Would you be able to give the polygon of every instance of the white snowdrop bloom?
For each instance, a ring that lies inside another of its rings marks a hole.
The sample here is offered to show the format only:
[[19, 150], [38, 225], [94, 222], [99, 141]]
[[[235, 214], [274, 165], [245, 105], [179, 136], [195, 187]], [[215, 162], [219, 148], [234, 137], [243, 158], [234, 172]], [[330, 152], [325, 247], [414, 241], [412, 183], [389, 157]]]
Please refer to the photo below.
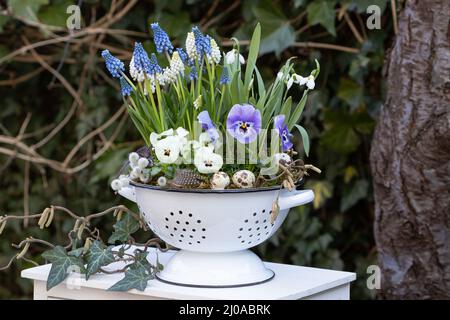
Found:
[[194, 107], [195, 109], [199, 109], [202, 105], [202, 95], [199, 95], [194, 102]]
[[193, 32], [189, 32], [188, 31], [185, 45], [186, 47], [186, 51], [188, 55], [191, 60], [194, 60], [198, 58], [198, 55], [196, 49], [195, 41], [195, 37]]
[[282, 81], [284, 77], [284, 73], [281, 71], [280, 70], [277, 74], [277, 79], [280, 81]]
[[179, 138], [172, 136], [170, 136], [158, 141], [155, 145], [155, 153], [159, 161], [166, 164], [173, 164], [178, 160], [181, 148]]
[[194, 140], [189, 140], [191, 141], [186, 141], [188, 142], [182, 146], [181, 153], [182, 157], [185, 163], [189, 164], [192, 163], [195, 152], [201, 147], [201, 145], [198, 141]]
[[[238, 51], [236, 49], [232, 49], [232, 50], [228, 52], [225, 56], [225, 60], [227, 64], [233, 64], [235, 61], [238, 55]], [[243, 56], [240, 53], [239, 56], [239, 60], [241, 64], [245, 64], [245, 60]]]
[[166, 177], [162, 176], [158, 178], [157, 183], [159, 186], [163, 187], [167, 185], [167, 181]]
[[241, 64], [245, 64], [245, 60], [243, 56], [240, 54], [239, 55], [239, 60]]
[[294, 81], [294, 77], [292, 75], [288, 80], [286, 86], [287, 84], [287, 90], [289, 90], [291, 88]]
[[130, 62], [129, 67], [130, 74], [134, 81], [143, 82], [145, 79], [145, 74], [143, 70], [139, 71], [137, 71], [136, 67], [135, 69], [134, 58], [133, 56]]
[[310, 77], [309, 75], [307, 79], [306, 86], [309, 87], [307, 88], [311, 90], [315, 88], [315, 80], [314, 76], [310, 75]]
[[200, 134], [199, 138], [199, 142], [202, 147], [205, 147], [211, 149], [211, 153], [214, 149], [214, 147], [213, 142], [209, 133], [208, 132], [204, 132]]
[[212, 152], [210, 148], [204, 147], [200, 147], [197, 151], [194, 158], [194, 164], [200, 173], [208, 174], [218, 172], [221, 168], [223, 164], [223, 157], [218, 154]]
[[130, 173], [130, 178], [134, 180], [138, 179], [142, 172], [142, 169], [136, 166], [136, 167], [133, 168]]
[[220, 49], [217, 44], [215, 40], [211, 38], [210, 41], [211, 49], [211, 53], [207, 58], [209, 63], [212, 64], [213, 61], [215, 64], [219, 64], [221, 59], [221, 53]]
[[[172, 136], [174, 135], [174, 131], [173, 129], [169, 129], [159, 134], [155, 132], [152, 132], [150, 135], [150, 141], [151, 145], [155, 146], [155, 145], [159, 139], [164, 138], [162, 137]], [[136, 162], [137, 164], [137, 161]]]
[[149, 164], [149, 160], [146, 158], [140, 158], [138, 161], [138, 167], [142, 169], [145, 169]]
[[136, 166], [140, 157], [138, 153], [134, 152], [131, 152], [129, 155], [128, 159], [129, 159], [130, 164], [134, 165], [135, 166]]
[[119, 180], [118, 179], [114, 179], [111, 183], [111, 188], [115, 191], [117, 191], [121, 189], [121, 184]]

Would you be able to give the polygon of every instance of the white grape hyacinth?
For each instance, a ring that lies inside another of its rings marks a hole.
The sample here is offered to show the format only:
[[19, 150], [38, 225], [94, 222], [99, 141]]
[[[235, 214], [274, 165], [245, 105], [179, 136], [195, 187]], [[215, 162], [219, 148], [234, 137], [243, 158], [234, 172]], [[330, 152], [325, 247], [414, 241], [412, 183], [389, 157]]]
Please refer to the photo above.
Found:
[[145, 79], [145, 74], [143, 70], [139, 71], [135, 68], [134, 59], [134, 57], [132, 57], [130, 62], [129, 67], [130, 74], [133, 80], [140, 82], [143, 82]]
[[222, 168], [223, 164], [223, 159], [221, 155], [212, 152], [210, 148], [206, 147], [202, 147], [197, 150], [194, 159], [194, 164], [199, 172], [205, 174], [209, 174], [218, 172]]
[[210, 40], [211, 49], [211, 53], [207, 58], [209, 63], [211, 64], [214, 62], [215, 64], [219, 64], [221, 59], [221, 52], [216, 42], [212, 37]]
[[186, 51], [188, 55], [191, 60], [194, 60], [198, 58], [198, 54], [196, 50], [195, 39], [194, 33], [193, 32], [189, 32], [188, 31], [185, 45], [186, 47]]

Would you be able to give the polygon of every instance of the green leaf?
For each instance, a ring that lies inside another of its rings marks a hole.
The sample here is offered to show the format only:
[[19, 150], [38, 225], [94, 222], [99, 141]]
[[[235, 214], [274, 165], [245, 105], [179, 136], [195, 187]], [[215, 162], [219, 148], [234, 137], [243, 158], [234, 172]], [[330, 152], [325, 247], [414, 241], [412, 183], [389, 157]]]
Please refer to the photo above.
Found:
[[295, 108], [292, 114], [289, 119], [288, 124], [289, 131], [290, 130], [292, 130], [295, 125], [298, 121], [299, 120], [302, 113], [306, 104], [307, 99], [308, 95], [308, 89], [306, 89], [303, 94], [302, 98]]
[[53, 3], [50, 5], [41, 8], [38, 13], [38, 17], [41, 22], [48, 25], [62, 27], [66, 27], [67, 23], [67, 19], [69, 16], [67, 13], [67, 7], [74, 4], [74, 2], [70, 0], [62, 0], [57, 3]]
[[272, 52], [275, 52], [277, 56], [284, 50], [290, 46], [295, 42], [295, 32], [289, 22], [289, 19], [275, 6], [269, 1], [263, 1], [257, 6], [253, 6], [253, 12], [256, 18], [256, 20], [261, 22], [262, 38], [260, 45], [260, 55]]
[[368, 192], [369, 184], [367, 180], [360, 179], [353, 184], [351, 188], [344, 188], [343, 196], [341, 202], [340, 208], [341, 212], [345, 212], [352, 207], [360, 200], [366, 198]]
[[9, 17], [4, 15], [0, 15], [0, 32], [2, 32], [5, 30], [3, 29], [4, 25], [11, 19]]
[[250, 82], [252, 77], [256, 62], [258, 56], [261, 36], [261, 27], [259, 23], [256, 26], [251, 39], [250, 46], [245, 73], [244, 88], [248, 93], [248, 91]]
[[128, 213], [124, 215], [122, 219], [115, 223], [113, 227], [114, 228], [114, 232], [113, 233], [108, 240], [108, 243], [114, 244], [117, 241], [124, 242], [128, 241], [129, 238], [131, 234], [135, 233], [139, 228], [139, 223]]
[[8, 0], [8, 4], [12, 11], [13, 15], [33, 21], [37, 21], [37, 14], [41, 6], [49, 4], [49, 0]]
[[335, 4], [334, 1], [321, 0], [319, 1], [312, 1], [307, 7], [308, 20], [309, 24], [313, 25], [317, 24], [321, 24], [331, 35], [336, 36], [335, 23], [335, 13], [334, 8]]
[[47, 290], [49, 290], [62, 282], [66, 279], [70, 272], [77, 271], [82, 273], [85, 272], [83, 262], [80, 258], [73, 256], [68, 255], [65, 249], [61, 246], [57, 246], [52, 249], [44, 252], [41, 256], [52, 263], [51, 269], [48, 276], [47, 283]]
[[363, 91], [362, 87], [353, 81], [345, 78], [340, 80], [337, 96], [349, 104], [352, 110], [356, 109], [363, 101]]
[[133, 289], [138, 289], [136, 290], [144, 291], [146, 287], [149, 280], [153, 279], [153, 275], [149, 273], [149, 272], [144, 266], [140, 266], [135, 268], [131, 268], [125, 272], [125, 277], [107, 290], [112, 291], [122, 291], [120, 292], [127, 291]]
[[306, 156], [309, 156], [310, 144], [310, 142], [309, 137], [307, 132], [302, 126], [295, 124], [295, 126], [299, 131], [302, 138], [303, 146]]
[[86, 281], [93, 274], [97, 272], [100, 267], [107, 265], [115, 261], [115, 257], [110, 248], [105, 246], [98, 240], [93, 242], [87, 255], [86, 277]]

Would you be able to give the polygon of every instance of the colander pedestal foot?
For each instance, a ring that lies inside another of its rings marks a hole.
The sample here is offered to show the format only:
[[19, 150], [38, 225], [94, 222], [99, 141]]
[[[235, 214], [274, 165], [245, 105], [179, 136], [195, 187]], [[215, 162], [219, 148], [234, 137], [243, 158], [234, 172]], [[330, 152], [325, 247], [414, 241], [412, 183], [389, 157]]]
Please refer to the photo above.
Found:
[[255, 285], [270, 281], [275, 275], [273, 271], [267, 268], [258, 256], [249, 250], [245, 250], [232, 252], [216, 253], [197, 252], [181, 250], [176, 253], [164, 267], [164, 269], [156, 275], [157, 279], [163, 282], [176, 285], [185, 286], [209, 288], [226, 288]]

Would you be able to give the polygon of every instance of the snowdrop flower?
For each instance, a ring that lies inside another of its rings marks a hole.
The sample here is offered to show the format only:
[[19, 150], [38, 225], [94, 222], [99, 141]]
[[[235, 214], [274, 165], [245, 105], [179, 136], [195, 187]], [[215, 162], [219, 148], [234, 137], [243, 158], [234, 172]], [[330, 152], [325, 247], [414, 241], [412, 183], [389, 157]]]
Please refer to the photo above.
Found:
[[300, 85], [301, 86], [306, 84], [306, 85], [310, 90], [314, 89], [315, 85], [315, 79], [313, 75], [311, 75], [307, 77], [303, 77], [299, 75], [295, 74], [293, 75], [294, 79], [294, 82]]
[[281, 71], [280, 70], [277, 74], [277, 79], [280, 81], [282, 81], [284, 77], [284, 73]]
[[287, 84], [287, 90], [289, 90], [291, 88], [294, 81], [294, 77], [292, 75], [288, 80], [286, 86]]
[[101, 54], [105, 61], [106, 66], [111, 75], [116, 78], [120, 78], [125, 69], [124, 68], [124, 63], [122, 62], [117, 58], [110, 54], [109, 50], [103, 50]]
[[194, 107], [195, 109], [199, 109], [202, 105], [202, 95], [199, 95], [194, 102]]
[[160, 176], [162, 177], [159, 177], [157, 181], [158, 185], [162, 187], [166, 186], [167, 182], [167, 180], [164, 176]]
[[[225, 56], [225, 60], [227, 64], [233, 64], [235, 61], [238, 55], [238, 53], [236, 49], [232, 49], [232, 50], [228, 52]], [[241, 64], [245, 64], [245, 60], [243, 56], [240, 53], [239, 56], [239, 60]]]
[[211, 65], [213, 62], [217, 64], [220, 62], [221, 58], [221, 52], [219, 47], [214, 39], [208, 36], [207, 36], [210, 40], [211, 53], [208, 57], [208, 61]]
[[309, 87], [307, 88], [311, 90], [315, 88], [315, 80], [314, 76], [310, 75], [310, 77], [309, 75], [307, 79], [306, 86]]
[[180, 142], [178, 138], [173, 136], [170, 136], [158, 141], [155, 146], [155, 152], [156, 156], [161, 163], [169, 164], [173, 164], [178, 160], [180, 152], [181, 147]]
[[198, 54], [196, 48], [194, 32], [188, 32], [187, 35], [185, 47], [186, 47], [186, 51], [188, 55], [191, 60], [194, 60], [198, 58]]
[[115, 191], [119, 191], [121, 188], [121, 184], [119, 180], [118, 179], [114, 179], [111, 183], [111, 188]]
[[151, 28], [153, 32], [154, 38], [154, 42], [158, 53], [163, 53], [161, 52], [167, 51], [171, 53], [173, 49], [173, 45], [172, 45], [168, 36], [166, 32], [160, 27], [158, 23], [151, 23]]
[[120, 79], [121, 92], [123, 97], [129, 96], [133, 90], [131, 86], [126, 79], [122, 76]]
[[215, 173], [219, 171], [223, 165], [223, 157], [218, 154], [212, 152], [210, 148], [204, 147], [200, 147], [197, 151], [194, 158], [194, 164], [199, 172], [206, 174]]
[[146, 158], [140, 158], [138, 161], [138, 167], [142, 169], [145, 169], [149, 164], [149, 160]]
[[131, 152], [129, 155], [129, 160], [130, 164], [135, 165], [133, 166], [137, 166], [139, 158], [140, 158], [138, 153], [134, 152]]

